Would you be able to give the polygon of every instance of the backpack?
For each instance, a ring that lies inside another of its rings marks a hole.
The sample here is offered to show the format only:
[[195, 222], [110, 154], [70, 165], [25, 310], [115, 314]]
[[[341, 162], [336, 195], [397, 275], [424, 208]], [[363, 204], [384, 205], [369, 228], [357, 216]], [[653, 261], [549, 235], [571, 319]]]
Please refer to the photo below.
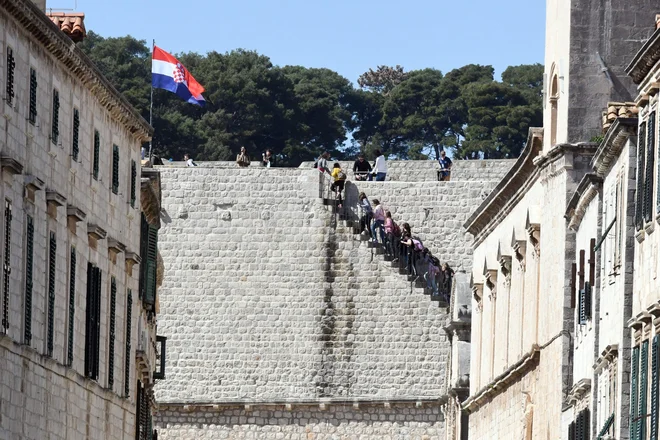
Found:
[[398, 224], [393, 221], [392, 231], [394, 236], [399, 237], [401, 236], [401, 230]]
[[415, 250], [420, 251], [420, 252], [423, 251], [424, 247], [421, 240], [417, 237], [413, 237], [415, 238], [412, 238], [413, 245]]
[[338, 180], [346, 180], [347, 176], [343, 170], [340, 170], [337, 176]]

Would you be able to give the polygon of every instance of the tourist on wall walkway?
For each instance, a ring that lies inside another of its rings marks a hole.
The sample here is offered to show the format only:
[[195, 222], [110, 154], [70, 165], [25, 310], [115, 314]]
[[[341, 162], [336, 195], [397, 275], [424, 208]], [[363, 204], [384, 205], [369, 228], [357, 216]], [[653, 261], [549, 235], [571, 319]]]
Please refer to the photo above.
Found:
[[274, 166], [275, 164], [275, 158], [270, 149], [268, 149], [263, 153], [262, 154], [262, 159], [261, 163], [264, 167], [269, 168]]
[[369, 175], [368, 180], [371, 181], [375, 179], [377, 181], [385, 181], [387, 170], [387, 166], [386, 161], [384, 156], [380, 150], [376, 150], [375, 153], [377, 157], [374, 165], [373, 169]]
[[236, 161], [240, 168], [241, 167], [248, 167], [250, 164], [250, 160], [248, 155], [244, 146], [242, 146], [238, 155]]
[[438, 172], [438, 176], [440, 181], [450, 181], [451, 170], [453, 163], [450, 158], [446, 156], [446, 153], [443, 149], [440, 153], [440, 157], [438, 160], [440, 167], [440, 171]]
[[354, 162], [353, 169], [354, 176], [356, 181], [364, 181], [368, 179], [369, 174], [372, 170], [371, 164], [366, 160], [363, 154], [359, 154], [358, 159]]
[[[191, 167], [196, 167], [197, 165], [189, 155], [190, 154], [184, 154], [184, 161], [186, 162], [186, 166]], [[163, 165], [162, 160], [158, 159], [160, 160], [160, 165]], [[154, 164], [156, 164], [155, 161]]]
[[374, 206], [373, 211], [373, 216], [372, 237], [372, 241], [377, 244], [377, 231], [381, 232], [380, 233], [381, 243], [385, 244], [385, 234], [384, 230], [385, 216], [385, 212], [383, 207], [380, 203], [378, 199], [374, 199], [373, 202]]
[[331, 192], [336, 193], [336, 198], [338, 201], [338, 207], [341, 208], [342, 206], [342, 193], [344, 189], [345, 182], [347, 177], [345, 173], [341, 168], [340, 163], [335, 163], [332, 170], [331, 175], [334, 180], [331, 186]]

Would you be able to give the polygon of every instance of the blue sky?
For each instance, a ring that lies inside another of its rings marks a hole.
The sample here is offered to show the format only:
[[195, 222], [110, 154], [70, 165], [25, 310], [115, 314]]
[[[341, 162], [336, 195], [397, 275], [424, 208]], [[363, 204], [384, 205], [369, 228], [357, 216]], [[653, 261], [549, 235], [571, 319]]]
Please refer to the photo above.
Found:
[[[545, 2], [536, 0], [505, 0], [497, 2], [482, 0], [200, 0], [193, 1], [169, 0], [77, 0], [77, 10], [86, 13], [86, 27], [106, 37], [130, 34], [140, 39], [154, 40], [165, 50], [175, 53], [190, 51], [205, 53], [213, 50], [224, 52], [237, 48], [252, 49], [270, 57], [274, 64], [285, 65], [290, 64], [333, 69], [355, 83], [361, 73], [380, 64], [391, 65], [401, 64], [407, 70], [432, 67], [445, 71], [471, 63], [494, 65], [497, 76], [508, 66], [543, 61]], [[48, 8], [75, 8], [76, 0], [48, 0]]]

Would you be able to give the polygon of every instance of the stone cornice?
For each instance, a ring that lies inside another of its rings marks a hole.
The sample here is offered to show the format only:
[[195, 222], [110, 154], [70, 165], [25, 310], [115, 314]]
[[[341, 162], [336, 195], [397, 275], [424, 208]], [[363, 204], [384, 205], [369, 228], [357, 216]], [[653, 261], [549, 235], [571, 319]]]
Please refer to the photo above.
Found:
[[598, 148], [591, 163], [592, 167], [600, 177], [604, 177], [609, 171], [617, 159], [628, 139], [632, 136], [636, 136], [638, 123], [638, 118], [617, 118], [606, 133], [605, 137]]
[[574, 385], [569, 392], [566, 398], [566, 404], [569, 406], [573, 406], [584, 398], [591, 389], [591, 379], [582, 379], [575, 384]]
[[591, 201], [595, 198], [599, 191], [602, 184], [602, 178], [592, 173], [584, 175], [568, 203], [565, 216], [569, 223], [568, 227], [573, 230], [577, 230]]
[[129, 132], [140, 142], [148, 141], [153, 133], [153, 128], [139, 114], [132, 106], [111, 84], [94, 64], [70, 38], [64, 34], [31, 0], [2, 0], [2, 8], [15, 20], [35, 39], [40, 43], [43, 48], [66, 67], [72, 75], [80, 80], [91, 92], [116, 120], [126, 127]]
[[560, 159], [565, 156], [567, 152], [574, 153], [587, 153], [592, 154], [596, 151], [598, 144], [590, 142], [579, 142], [581, 143], [569, 144], [568, 143], [562, 144], [558, 144], [554, 147], [546, 154], [542, 156], [538, 156], [534, 161], [534, 164], [541, 170], [546, 168]]
[[531, 350], [527, 353], [517, 362], [479, 391], [463, 403], [463, 409], [469, 413], [473, 413], [494, 397], [505, 391], [509, 386], [517, 381], [524, 375], [538, 365], [540, 357], [540, 347], [534, 344]]
[[607, 364], [613, 361], [618, 355], [618, 344], [613, 344], [607, 346], [593, 365], [594, 373], [599, 374]]
[[657, 29], [644, 44], [634, 57], [631, 63], [626, 67], [625, 71], [633, 80], [635, 84], [640, 84], [645, 78], [660, 59], [660, 29]]
[[517, 161], [500, 182], [464, 224], [464, 228], [475, 237], [474, 247], [481, 243], [485, 238], [511, 211], [515, 205], [527, 192], [538, 176], [538, 170], [534, 163], [534, 159], [541, 153], [543, 140], [543, 128], [530, 128], [526, 145]]

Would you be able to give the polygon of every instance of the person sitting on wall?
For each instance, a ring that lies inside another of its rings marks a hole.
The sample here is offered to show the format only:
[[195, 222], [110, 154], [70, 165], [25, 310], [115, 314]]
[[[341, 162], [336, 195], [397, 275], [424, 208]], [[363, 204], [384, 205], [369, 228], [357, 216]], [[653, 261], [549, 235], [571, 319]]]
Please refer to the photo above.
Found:
[[354, 176], [357, 181], [363, 181], [367, 180], [369, 174], [372, 170], [371, 164], [366, 160], [363, 154], [359, 154], [358, 159], [354, 162], [353, 169]]
[[[189, 155], [188, 153], [184, 154], [184, 161], [186, 162], [186, 166], [191, 167], [196, 167], [197, 165]], [[162, 160], [161, 163], [162, 165]]]
[[438, 160], [440, 167], [440, 171], [438, 172], [438, 176], [440, 181], [449, 181], [450, 179], [451, 170], [453, 163], [450, 158], [446, 156], [446, 153], [443, 149], [440, 153], [440, 157]]
[[275, 162], [275, 158], [273, 155], [271, 150], [267, 149], [264, 154], [263, 152], [262, 155], [262, 165], [268, 168], [273, 167]]
[[242, 146], [238, 155], [236, 161], [240, 168], [241, 167], [248, 167], [250, 164], [250, 159], [248, 155], [244, 146]]
[[387, 165], [384, 156], [380, 150], [376, 150], [375, 154], [377, 157], [373, 169], [369, 175], [368, 180], [371, 181], [375, 179], [377, 181], [385, 181], [387, 170]]

